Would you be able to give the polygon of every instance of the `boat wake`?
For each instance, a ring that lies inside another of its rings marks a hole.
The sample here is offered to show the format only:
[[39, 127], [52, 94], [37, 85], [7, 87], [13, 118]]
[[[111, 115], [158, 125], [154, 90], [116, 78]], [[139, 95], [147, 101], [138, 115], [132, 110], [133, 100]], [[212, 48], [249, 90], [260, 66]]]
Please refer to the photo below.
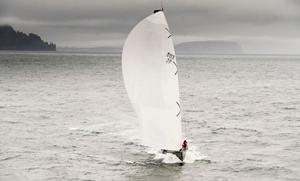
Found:
[[[160, 151], [162, 150], [148, 149], [147, 152], [155, 155], [154, 158], [156, 160], [161, 160], [162, 162], [167, 164], [182, 163], [182, 162], [178, 157], [173, 154], [169, 153], [164, 154]], [[192, 147], [192, 145], [186, 153], [185, 158], [183, 161], [185, 163], [194, 163], [195, 161], [206, 160], [207, 158], [208, 157], [200, 153], [196, 147]]]

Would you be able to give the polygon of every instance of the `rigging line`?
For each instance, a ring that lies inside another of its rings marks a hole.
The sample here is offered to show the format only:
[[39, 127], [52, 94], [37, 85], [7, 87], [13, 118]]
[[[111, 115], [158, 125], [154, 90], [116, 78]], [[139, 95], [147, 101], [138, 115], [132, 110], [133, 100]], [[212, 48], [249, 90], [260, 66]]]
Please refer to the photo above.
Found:
[[187, 122], [186, 121], [182, 121], [182, 123], [184, 126], [184, 134], [186, 138], [185, 139], [187, 138]]

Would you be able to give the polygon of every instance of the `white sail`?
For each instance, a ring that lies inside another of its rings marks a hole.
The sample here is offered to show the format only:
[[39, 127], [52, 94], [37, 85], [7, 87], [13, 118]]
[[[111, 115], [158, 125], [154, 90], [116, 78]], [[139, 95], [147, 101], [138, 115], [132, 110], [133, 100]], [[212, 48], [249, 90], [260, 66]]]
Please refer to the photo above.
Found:
[[162, 10], [149, 16], [136, 25], [129, 35], [123, 48], [122, 59], [122, 66], [124, 82], [130, 99], [139, 119], [140, 123], [143, 143], [148, 146], [160, 149], [178, 150], [181, 146], [182, 136], [179, 94], [178, 78], [176, 60], [173, 42], [165, 16]]

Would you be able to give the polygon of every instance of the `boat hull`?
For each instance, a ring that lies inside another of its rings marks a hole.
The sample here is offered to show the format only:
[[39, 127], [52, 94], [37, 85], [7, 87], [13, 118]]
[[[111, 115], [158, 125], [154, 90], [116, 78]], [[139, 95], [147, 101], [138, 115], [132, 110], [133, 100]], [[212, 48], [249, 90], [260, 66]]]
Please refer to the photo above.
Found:
[[181, 151], [169, 150], [163, 149], [162, 152], [164, 154], [171, 153], [169, 154], [174, 154], [179, 160], [183, 161], [185, 157], [186, 151], [179, 150]]

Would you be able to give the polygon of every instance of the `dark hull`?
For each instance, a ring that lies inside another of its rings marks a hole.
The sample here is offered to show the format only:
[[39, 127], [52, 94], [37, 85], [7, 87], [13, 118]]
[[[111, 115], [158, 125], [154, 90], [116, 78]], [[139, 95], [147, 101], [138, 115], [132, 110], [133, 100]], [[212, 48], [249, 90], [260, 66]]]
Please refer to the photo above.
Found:
[[163, 149], [162, 152], [163, 154], [170, 153], [175, 155], [176, 156], [182, 161], [184, 160], [186, 151], [181, 151], [167, 150]]

